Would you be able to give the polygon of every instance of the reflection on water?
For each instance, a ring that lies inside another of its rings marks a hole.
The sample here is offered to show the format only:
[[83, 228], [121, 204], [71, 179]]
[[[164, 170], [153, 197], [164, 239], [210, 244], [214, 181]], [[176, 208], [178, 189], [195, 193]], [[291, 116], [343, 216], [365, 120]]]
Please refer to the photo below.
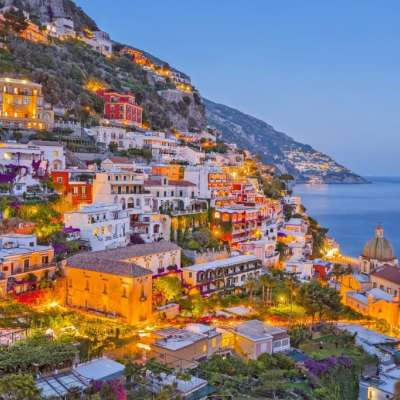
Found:
[[303, 197], [303, 202], [310, 215], [316, 218], [320, 223], [328, 228], [331, 235], [337, 239], [341, 246], [343, 254], [358, 256], [367, 240], [373, 236], [375, 226], [379, 223], [384, 225], [385, 235], [392, 243], [398, 256], [400, 251], [400, 178], [369, 178], [373, 184], [357, 185], [296, 185], [294, 192]]

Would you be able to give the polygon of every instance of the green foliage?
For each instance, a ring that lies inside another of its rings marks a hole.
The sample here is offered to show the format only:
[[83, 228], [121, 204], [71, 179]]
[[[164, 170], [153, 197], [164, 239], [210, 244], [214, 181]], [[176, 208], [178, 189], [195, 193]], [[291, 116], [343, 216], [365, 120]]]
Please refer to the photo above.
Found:
[[75, 357], [77, 352], [76, 348], [72, 344], [54, 341], [45, 337], [35, 337], [17, 343], [7, 348], [0, 348], [0, 373], [29, 372], [34, 372], [35, 364], [39, 369], [46, 368], [56, 368], [70, 365]]
[[0, 377], [0, 398], [6, 400], [38, 400], [42, 399], [39, 389], [36, 386], [32, 375], [18, 373], [20, 374], [11, 374]]
[[285, 192], [285, 183], [280, 179], [276, 177], [266, 179], [265, 177], [263, 180], [263, 190], [265, 195], [270, 198], [275, 199], [280, 199], [284, 196]]
[[158, 292], [162, 297], [164, 303], [167, 303], [178, 300], [182, 294], [182, 286], [181, 281], [178, 277], [174, 276], [164, 276], [154, 280], [153, 284], [153, 288], [156, 293]]
[[302, 284], [298, 292], [297, 301], [306, 311], [306, 312], [313, 320], [317, 317], [321, 320], [325, 318], [337, 318], [342, 310], [341, 297], [335, 289], [326, 286], [322, 286], [317, 282]]
[[309, 327], [308, 327], [304, 325], [293, 325], [288, 331], [290, 338], [291, 345], [296, 348], [301, 344], [310, 339], [311, 335]]
[[144, 148], [140, 149], [133, 148], [117, 152], [119, 156], [131, 157], [135, 158], [136, 157], [140, 157], [144, 158], [149, 163], [152, 159], [152, 153], [151, 149]]
[[318, 222], [314, 219], [308, 216], [309, 228], [308, 234], [312, 235], [313, 241], [313, 256], [314, 258], [318, 258], [322, 257], [322, 252], [328, 231], [328, 229], [321, 227]]

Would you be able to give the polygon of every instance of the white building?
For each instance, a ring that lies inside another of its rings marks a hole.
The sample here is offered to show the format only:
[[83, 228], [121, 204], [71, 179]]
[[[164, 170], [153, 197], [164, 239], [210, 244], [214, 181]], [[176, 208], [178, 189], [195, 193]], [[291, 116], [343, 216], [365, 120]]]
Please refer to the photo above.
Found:
[[239, 243], [239, 250], [245, 254], [251, 254], [257, 257], [262, 262], [263, 266], [270, 268], [277, 266], [279, 259], [279, 254], [276, 250], [276, 240], [270, 240], [265, 238], [260, 240]]
[[47, 33], [51, 36], [61, 39], [61, 40], [70, 38], [74, 38], [76, 35], [73, 19], [62, 17], [57, 17], [52, 22], [47, 24]]
[[150, 213], [138, 214], [131, 217], [131, 228], [132, 234], [139, 235], [142, 240], [146, 243], [156, 242], [162, 240], [170, 241], [171, 225], [171, 218], [167, 215], [161, 214], [157, 212]]
[[173, 137], [169, 137], [163, 132], [155, 132], [149, 131], [141, 134], [137, 132], [133, 137], [134, 147], [139, 149], [146, 148], [151, 150], [154, 159], [160, 162], [169, 161], [176, 159], [177, 154], [177, 150], [179, 143], [177, 139]]
[[290, 258], [285, 262], [285, 271], [291, 273], [295, 274], [299, 279], [308, 281], [312, 279], [313, 275], [313, 260], [308, 260], [304, 258], [298, 258], [294, 256]]
[[207, 199], [211, 199], [212, 195], [212, 189], [209, 183], [209, 174], [214, 173], [222, 173], [221, 168], [213, 166], [201, 165], [199, 166], [189, 166], [185, 167], [184, 179], [191, 182], [195, 184], [197, 188], [197, 193], [196, 197]]
[[210, 295], [217, 292], [232, 291], [244, 285], [249, 278], [261, 276], [262, 266], [261, 262], [255, 255], [240, 255], [205, 263], [192, 265], [183, 269], [183, 278], [186, 284], [193, 288], [199, 290], [202, 295]]
[[130, 215], [152, 212], [152, 197], [150, 192], [146, 190], [144, 183], [143, 175], [137, 174], [131, 170], [113, 170], [111, 171], [97, 173], [93, 185], [93, 202], [100, 202], [121, 204], [123, 210], [127, 210]]
[[164, 176], [157, 176], [145, 181], [145, 187], [151, 192], [153, 207], [153, 211], [157, 211], [163, 209], [163, 211], [192, 211], [194, 210], [196, 191], [197, 193], [196, 185], [192, 182], [176, 180], [171, 180]]
[[130, 220], [127, 212], [123, 210], [121, 204], [94, 203], [94, 204], [82, 207], [79, 211], [69, 212], [64, 214], [64, 222], [66, 227], [79, 228], [81, 232], [81, 239], [89, 242], [93, 251], [97, 251], [127, 246], [129, 242], [130, 226]]
[[89, 45], [92, 49], [105, 56], [109, 58], [112, 54], [112, 42], [108, 33], [101, 31], [95, 31], [88, 37], [85, 36], [81, 37], [83, 41]]
[[119, 150], [125, 150], [136, 147], [136, 143], [134, 139], [135, 132], [128, 132], [125, 128], [112, 126], [107, 126], [101, 125], [92, 128], [89, 133], [92, 137], [93, 136], [96, 142], [102, 144], [107, 147], [112, 143], [117, 144]]
[[177, 149], [177, 159], [184, 161], [186, 161], [191, 165], [198, 165], [202, 163], [205, 159], [205, 153], [200, 151], [194, 150], [194, 149], [187, 146], [179, 146]]
[[11, 192], [16, 195], [21, 195], [29, 190], [29, 188], [40, 184], [39, 178], [47, 176], [53, 171], [65, 169], [65, 159], [63, 146], [55, 142], [32, 141], [28, 144], [6, 143], [0, 143], [0, 174], [2, 183], [7, 183], [11, 185]]

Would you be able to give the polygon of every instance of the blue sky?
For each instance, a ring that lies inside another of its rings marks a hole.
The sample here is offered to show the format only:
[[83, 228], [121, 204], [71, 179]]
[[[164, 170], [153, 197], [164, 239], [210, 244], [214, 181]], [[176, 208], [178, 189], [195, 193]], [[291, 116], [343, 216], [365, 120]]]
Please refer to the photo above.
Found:
[[400, 2], [388, 0], [381, 2], [369, 0], [336, 1], [304, 0], [300, 1], [244, 0], [157, 0], [147, 2], [132, 0], [77, 0], [78, 4], [114, 39], [148, 51], [188, 74], [204, 96], [214, 101], [223, 103], [260, 118], [293, 137], [331, 155], [338, 161], [364, 175], [400, 175], [400, 54], [398, 46], [400, 42]]

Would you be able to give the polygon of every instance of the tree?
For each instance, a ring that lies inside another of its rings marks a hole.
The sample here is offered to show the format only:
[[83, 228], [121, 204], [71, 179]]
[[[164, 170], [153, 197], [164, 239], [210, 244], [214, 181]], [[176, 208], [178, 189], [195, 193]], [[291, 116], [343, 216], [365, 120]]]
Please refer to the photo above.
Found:
[[335, 288], [337, 283], [343, 276], [351, 274], [353, 270], [352, 270], [351, 266], [346, 266], [342, 264], [335, 263], [332, 268], [331, 272], [330, 273], [333, 277], [334, 275], [335, 283]]
[[260, 287], [260, 282], [257, 278], [253, 277], [248, 277], [244, 285], [249, 294], [250, 301], [253, 301], [253, 296], [255, 291], [257, 291]]
[[323, 287], [317, 282], [310, 282], [302, 285], [298, 291], [297, 302], [305, 309], [307, 314], [312, 318], [312, 322], [314, 322], [317, 315], [321, 321], [325, 317], [335, 318], [342, 311], [342, 307], [340, 295], [336, 291], [336, 290], [329, 287]]
[[164, 303], [168, 303], [177, 300], [181, 296], [182, 292], [182, 285], [180, 279], [174, 276], [166, 276], [158, 278], [154, 282], [154, 290], [161, 294]]
[[0, 377], [0, 398], [3, 400], [38, 400], [42, 399], [39, 389], [36, 386], [32, 375], [26, 374], [11, 374]]

